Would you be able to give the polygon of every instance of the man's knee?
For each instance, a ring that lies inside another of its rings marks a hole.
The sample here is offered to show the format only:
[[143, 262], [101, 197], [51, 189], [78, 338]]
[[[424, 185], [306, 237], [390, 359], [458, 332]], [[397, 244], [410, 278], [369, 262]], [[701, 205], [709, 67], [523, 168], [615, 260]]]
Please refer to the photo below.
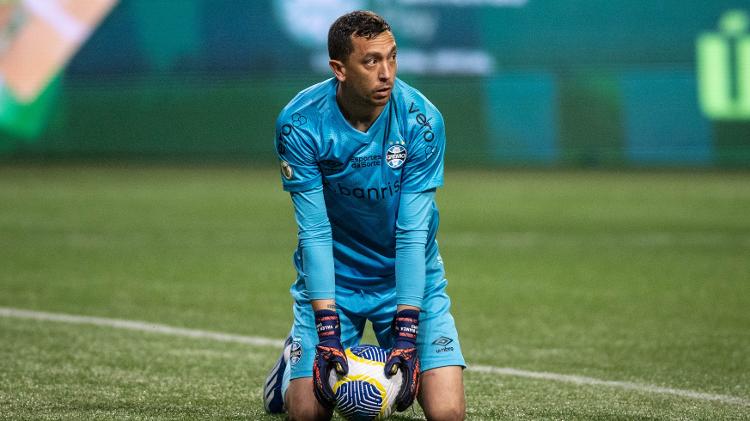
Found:
[[332, 415], [332, 411], [326, 409], [318, 403], [313, 391], [313, 387], [312, 378], [299, 378], [290, 381], [285, 397], [285, 403], [288, 413], [288, 419], [292, 421], [319, 421], [330, 420]]
[[331, 413], [320, 409], [313, 405], [302, 402], [296, 402], [288, 406], [288, 419], [291, 421], [326, 421], [331, 419]]
[[449, 366], [435, 369], [424, 372], [420, 380], [421, 386], [419, 401], [425, 413], [427, 419], [433, 421], [446, 421], [463, 420], [465, 417], [465, 400], [463, 382], [463, 371], [461, 367], [457, 366]]
[[427, 420], [434, 421], [457, 421], [465, 419], [465, 401], [463, 392], [459, 393], [446, 394], [439, 399], [423, 399], [422, 406]]
[[446, 403], [441, 405], [433, 405], [423, 408], [427, 419], [431, 421], [460, 421], [465, 419], [465, 404], [462, 402], [455, 402], [451, 404]]

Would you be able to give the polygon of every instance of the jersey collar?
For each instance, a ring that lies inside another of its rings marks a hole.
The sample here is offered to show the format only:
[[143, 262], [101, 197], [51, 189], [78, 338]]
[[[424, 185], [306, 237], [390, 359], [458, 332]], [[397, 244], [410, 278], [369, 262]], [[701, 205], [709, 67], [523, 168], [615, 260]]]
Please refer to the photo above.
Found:
[[393, 100], [393, 91], [391, 97], [367, 132], [363, 132], [353, 127], [346, 119], [343, 115], [336, 100], [336, 94], [338, 82], [335, 78], [332, 78], [331, 88], [328, 95], [329, 107], [334, 118], [338, 120], [341, 126], [346, 128], [347, 135], [362, 143], [370, 143], [374, 138], [374, 136], [380, 133], [385, 120], [387, 120]]

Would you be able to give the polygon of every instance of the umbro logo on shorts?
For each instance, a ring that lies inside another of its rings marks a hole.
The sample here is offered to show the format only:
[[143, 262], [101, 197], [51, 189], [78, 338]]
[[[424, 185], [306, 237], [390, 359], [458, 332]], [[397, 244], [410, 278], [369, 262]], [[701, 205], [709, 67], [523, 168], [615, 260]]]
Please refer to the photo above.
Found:
[[435, 350], [436, 353], [452, 352], [456, 349], [452, 346], [447, 346], [453, 342], [454, 339], [443, 336], [432, 342], [432, 344], [441, 347]]
[[433, 345], [441, 346], [445, 346], [453, 342], [453, 339], [446, 337], [443, 336], [432, 342]]

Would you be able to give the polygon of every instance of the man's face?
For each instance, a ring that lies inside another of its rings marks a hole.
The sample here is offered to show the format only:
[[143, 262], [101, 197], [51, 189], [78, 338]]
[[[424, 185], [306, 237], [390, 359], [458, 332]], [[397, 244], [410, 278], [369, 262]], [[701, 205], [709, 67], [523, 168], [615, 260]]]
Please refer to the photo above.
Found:
[[353, 51], [344, 63], [345, 71], [345, 87], [350, 90], [354, 97], [361, 99], [364, 103], [374, 106], [384, 106], [389, 100], [395, 79], [397, 67], [396, 60], [396, 45], [394, 37], [390, 31], [386, 31], [370, 39], [363, 37], [352, 36]]

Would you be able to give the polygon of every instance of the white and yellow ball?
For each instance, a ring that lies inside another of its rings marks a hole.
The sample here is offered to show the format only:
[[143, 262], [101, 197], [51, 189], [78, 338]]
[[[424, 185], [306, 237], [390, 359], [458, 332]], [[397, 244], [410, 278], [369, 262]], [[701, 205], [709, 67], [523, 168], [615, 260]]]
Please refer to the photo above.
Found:
[[338, 376], [333, 369], [329, 381], [336, 398], [336, 411], [343, 417], [351, 421], [378, 420], [387, 418], [393, 411], [394, 403], [403, 381], [400, 371], [389, 379], [384, 375], [384, 367], [387, 356], [388, 350], [372, 345], [362, 345], [346, 349], [349, 371], [346, 376]]

